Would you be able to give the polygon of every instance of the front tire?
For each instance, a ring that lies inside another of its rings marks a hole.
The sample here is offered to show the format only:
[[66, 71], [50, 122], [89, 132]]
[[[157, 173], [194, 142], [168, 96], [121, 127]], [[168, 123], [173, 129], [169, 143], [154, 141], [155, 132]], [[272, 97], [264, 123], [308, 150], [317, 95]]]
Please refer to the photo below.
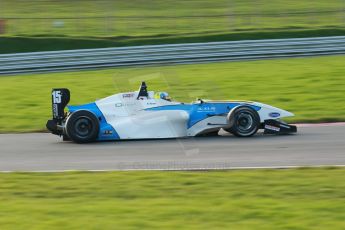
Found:
[[66, 132], [69, 138], [73, 141], [77, 143], [87, 143], [95, 141], [98, 136], [99, 132], [99, 122], [96, 116], [91, 112], [85, 110], [81, 110], [79, 111], [73, 112], [68, 118], [66, 122]]
[[228, 121], [230, 125], [230, 128], [224, 129], [227, 131], [238, 137], [249, 137], [254, 135], [258, 130], [260, 126], [260, 118], [258, 114], [255, 110], [248, 106], [240, 106], [229, 113], [228, 117]]

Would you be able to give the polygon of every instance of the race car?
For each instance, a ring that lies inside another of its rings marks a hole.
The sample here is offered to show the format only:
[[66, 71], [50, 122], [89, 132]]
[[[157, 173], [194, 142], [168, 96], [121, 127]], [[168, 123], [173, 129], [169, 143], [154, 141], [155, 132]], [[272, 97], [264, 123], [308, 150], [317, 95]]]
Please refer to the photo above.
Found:
[[[211, 135], [217, 135], [220, 129], [239, 137], [251, 137], [260, 129], [264, 129], [264, 134], [287, 134], [297, 132], [297, 128], [282, 121], [281, 118], [295, 116], [292, 113], [263, 103], [247, 101], [217, 101], [200, 99], [191, 103], [183, 103], [172, 100], [167, 92], [160, 92], [148, 91], [144, 81], [138, 91], [115, 94], [88, 104], [74, 106], [67, 106], [70, 101], [70, 90], [63, 88], [52, 90], [52, 106], [53, 118], [47, 122], [46, 126], [51, 133], [62, 136], [64, 140], [71, 140], [77, 143], [85, 143], [98, 141], [138, 139], [180, 138]], [[64, 112], [66, 106], [69, 110]]]

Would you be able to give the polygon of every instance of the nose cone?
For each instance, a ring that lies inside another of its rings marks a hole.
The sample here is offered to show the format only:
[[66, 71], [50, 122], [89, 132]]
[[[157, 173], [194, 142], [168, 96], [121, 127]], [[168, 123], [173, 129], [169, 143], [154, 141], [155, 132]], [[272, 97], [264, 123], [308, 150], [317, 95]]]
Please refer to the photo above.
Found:
[[281, 118], [284, 117], [290, 117], [294, 116], [294, 114], [288, 111], [269, 105], [261, 103], [255, 102], [254, 105], [261, 107], [261, 110], [259, 112], [261, 115], [263, 119]]

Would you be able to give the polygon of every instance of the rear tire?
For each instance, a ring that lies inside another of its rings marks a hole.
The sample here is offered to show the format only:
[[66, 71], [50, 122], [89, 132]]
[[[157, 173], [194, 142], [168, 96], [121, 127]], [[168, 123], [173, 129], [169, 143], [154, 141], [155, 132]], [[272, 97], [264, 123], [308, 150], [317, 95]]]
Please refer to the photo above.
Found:
[[73, 113], [69, 116], [66, 122], [66, 132], [69, 138], [73, 141], [77, 143], [87, 143], [95, 141], [98, 136], [99, 132], [99, 122], [96, 116], [91, 112], [85, 110], [81, 110]]
[[62, 136], [62, 140], [65, 141], [71, 141], [71, 139], [66, 135], [68, 134], [63, 134]]
[[258, 114], [255, 110], [248, 106], [240, 106], [229, 113], [228, 117], [228, 121], [230, 125], [230, 128], [224, 129], [227, 131], [238, 137], [249, 137], [254, 135], [258, 130], [260, 126], [260, 118]]

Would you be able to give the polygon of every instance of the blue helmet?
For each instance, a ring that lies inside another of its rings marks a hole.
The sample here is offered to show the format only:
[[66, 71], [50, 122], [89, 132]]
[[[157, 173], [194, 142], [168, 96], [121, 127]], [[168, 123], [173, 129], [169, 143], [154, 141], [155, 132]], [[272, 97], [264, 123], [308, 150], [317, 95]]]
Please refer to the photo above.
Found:
[[169, 94], [166, 92], [160, 92], [160, 98], [166, 100], [168, 97], [169, 99]]

